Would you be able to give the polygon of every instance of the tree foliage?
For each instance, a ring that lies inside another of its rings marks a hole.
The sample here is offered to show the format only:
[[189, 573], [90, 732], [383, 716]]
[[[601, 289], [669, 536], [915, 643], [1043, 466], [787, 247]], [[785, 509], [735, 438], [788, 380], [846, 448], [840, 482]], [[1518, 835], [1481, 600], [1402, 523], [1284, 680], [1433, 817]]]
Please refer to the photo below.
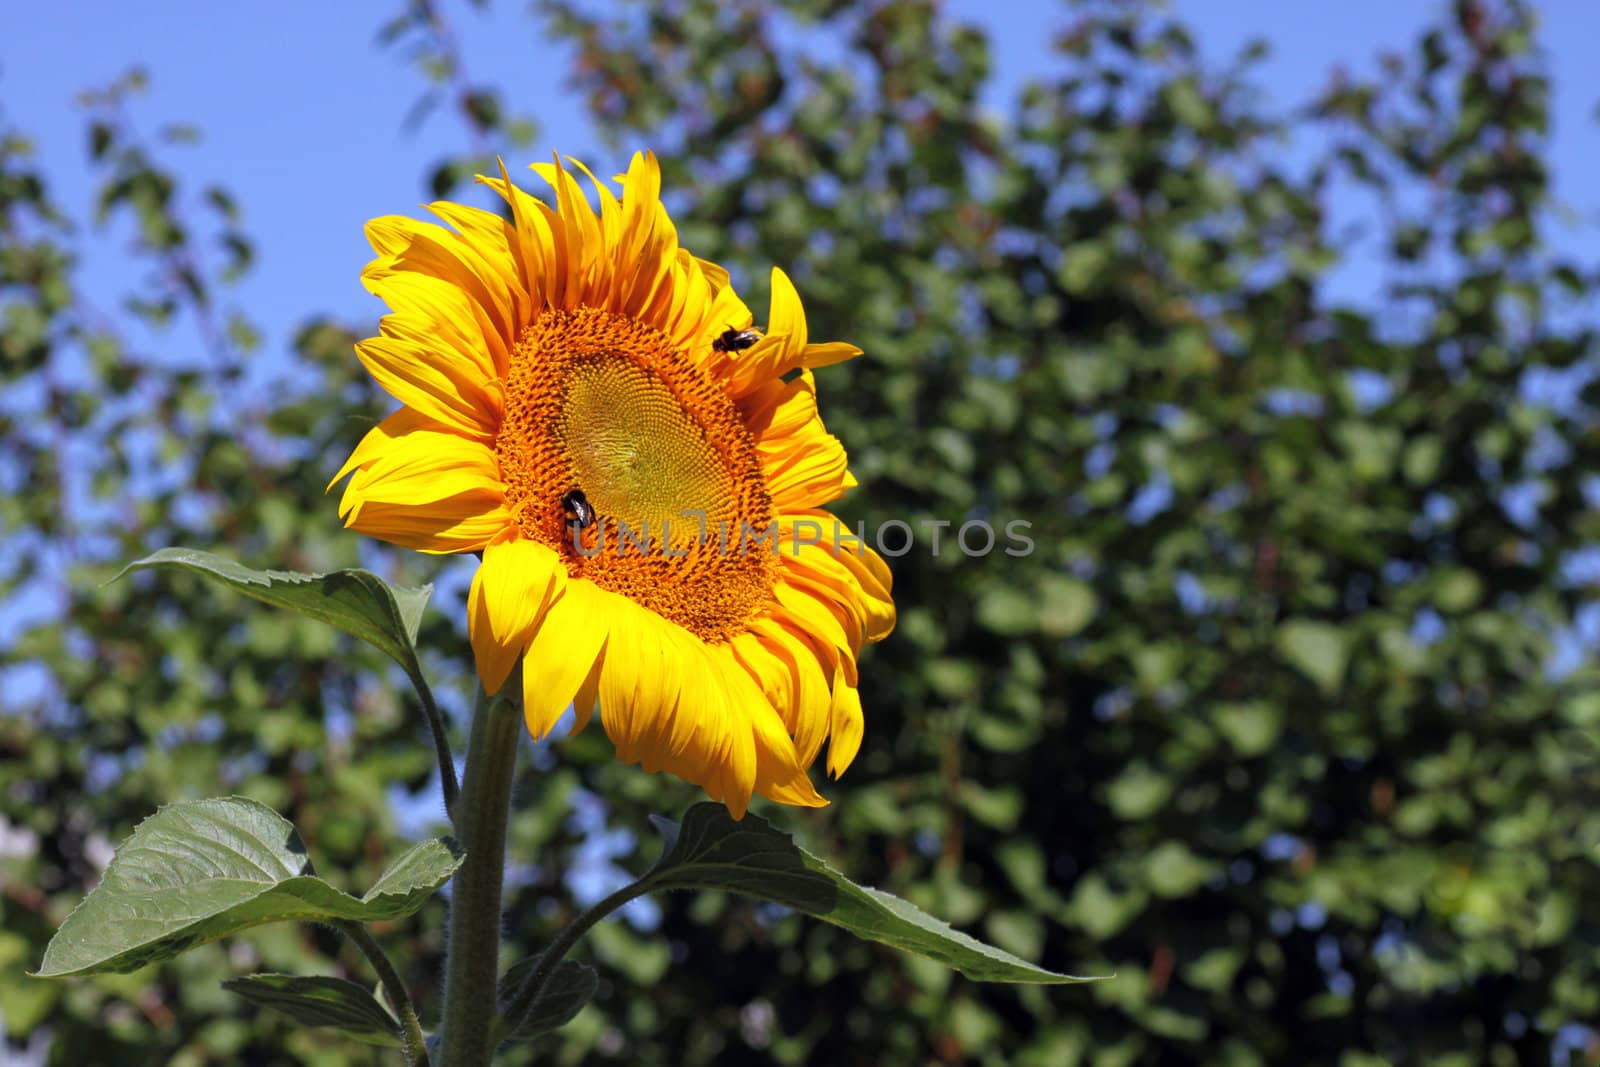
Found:
[[[901, 626], [862, 665], [867, 741], [822, 813], [767, 812], [848, 870], [1044, 967], [1117, 978], [1067, 989], [993, 989], [735, 897], [664, 898], [664, 941], [643, 912], [595, 929], [598, 993], [569, 1026], [507, 1052], [506, 1062], [946, 1064], [1510, 1064], [1579, 1061], [1600, 1009], [1598, 674], [1580, 639], [1593, 612], [1596, 267], [1552, 251], [1547, 80], [1529, 4], [1457, 0], [1370, 78], [1337, 77], [1308, 109], [1287, 113], [1262, 97], [1249, 53], [1221, 65], [1201, 55], [1190, 27], [1144, 3], [1091, 0], [1054, 9], [1052, 65], [995, 114], [990, 42], [930, 2], [672, 0], [612, 7], [548, 0], [532, 17], [574, 52], [573, 87], [616, 155], [648, 145], [662, 158], [686, 246], [730, 265], [759, 309], [764, 263], [790, 264], [818, 337], [850, 338], [869, 353], [818, 378], [824, 407], [861, 480], [847, 517], [911, 522], [919, 544], [892, 562]], [[148, 271], [117, 309], [92, 308], [77, 287], [78, 250], [103, 232], [64, 217], [29, 154], [23, 125], [0, 131], [0, 287], [6, 604], [7, 712], [0, 720], [0, 1009], [10, 1041], [49, 1048], [48, 1062], [361, 1063], [378, 1054], [319, 1031], [289, 1031], [218, 984], [252, 966], [366, 975], [332, 934], [269, 928], [149, 971], [66, 987], [22, 978], [117, 842], [160, 804], [230, 790], [267, 803], [298, 825], [326, 878], [358, 891], [376, 882], [393, 828], [389, 791], [422, 789], [432, 762], [405, 676], [374, 651], [164, 572], [102, 586], [123, 564], [165, 544], [211, 545], [258, 566], [323, 572], [360, 563], [420, 586], [430, 563], [355, 544], [321, 492], [335, 460], [385, 408], [349, 351], [372, 324], [310, 320], [287, 356], [295, 387], [263, 401], [251, 324], [225, 310], [227, 276], [250, 265], [246, 218], [222, 188], [194, 188], [131, 123], [127, 84], [90, 99], [89, 146], [106, 226], [133, 234]], [[510, 922], [531, 955], [586, 894], [572, 870], [650, 864], [645, 812], [683, 809], [692, 791], [618, 765], [592, 730], [527, 760], [511, 845], [521, 870]], [[493, 75], [454, 60], [423, 66], [469, 121], [469, 145], [418, 180], [441, 193], [530, 128], [504, 119]], [[964, 554], [955, 533], [969, 519], [1031, 522], [1032, 555]], [[420, 643], [460, 653], [424, 665], [443, 682], [463, 677], [459, 614], [442, 595]], [[427, 1000], [441, 918], [435, 904], [414, 921], [411, 981]], [[447, 44], [450, 13], [416, 5], [389, 30]], [[1349, 262], [1375, 265], [1377, 292], [1353, 301], [1333, 281]]]

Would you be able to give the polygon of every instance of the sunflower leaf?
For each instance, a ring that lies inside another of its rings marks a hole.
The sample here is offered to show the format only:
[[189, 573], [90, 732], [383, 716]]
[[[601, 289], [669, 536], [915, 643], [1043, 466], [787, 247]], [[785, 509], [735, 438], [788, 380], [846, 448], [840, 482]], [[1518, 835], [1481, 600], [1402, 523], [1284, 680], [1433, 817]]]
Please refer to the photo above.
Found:
[[416, 912], [460, 865], [460, 855], [442, 840], [429, 840], [415, 846], [395, 861], [366, 895], [354, 898], [315, 876], [302, 840], [289, 822], [259, 802], [241, 796], [176, 803], [145, 819], [115, 854], [102, 880], [67, 918], [47, 947], [37, 976], [53, 978], [96, 973], [126, 973], [255, 925], [279, 921], [370, 921], [402, 918]]
[[348, 980], [318, 976], [310, 977], [267, 973], [231, 979], [223, 982], [223, 987], [246, 998], [255, 1004], [279, 1011], [303, 1026], [333, 1028], [365, 1043], [386, 1047], [403, 1047], [402, 1034], [398, 1023], [367, 989]]
[[[599, 982], [594, 968], [573, 960], [564, 960], [556, 967], [531, 1004], [514, 1019], [507, 1019], [507, 1040], [527, 1040], [540, 1034], [558, 1029], [572, 1020], [593, 997]], [[500, 981], [501, 1000], [508, 1003], [512, 999], [539, 962], [537, 956], [522, 961], [510, 968]]]
[[709, 889], [735, 892], [792, 908], [846, 929], [857, 936], [935, 960], [979, 981], [1046, 984], [1065, 984], [1096, 980], [1047, 971], [1000, 949], [981, 943], [893, 895], [855, 884], [756, 815], [735, 822], [722, 805], [706, 802], [691, 807], [680, 824], [652, 816], [667, 843], [661, 859], [641, 880], [653, 889]]
[[195, 549], [168, 547], [127, 565], [113, 581], [132, 571], [153, 568], [171, 568], [190, 571], [226, 585], [246, 596], [323, 621], [376, 647], [414, 677], [422, 675], [414, 646], [424, 609], [432, 590], [432, 585], [415, 588], [392, 586], [371, 572], [358, 569], [339, 570], [325, 574], [253, 569], [221, 556]]

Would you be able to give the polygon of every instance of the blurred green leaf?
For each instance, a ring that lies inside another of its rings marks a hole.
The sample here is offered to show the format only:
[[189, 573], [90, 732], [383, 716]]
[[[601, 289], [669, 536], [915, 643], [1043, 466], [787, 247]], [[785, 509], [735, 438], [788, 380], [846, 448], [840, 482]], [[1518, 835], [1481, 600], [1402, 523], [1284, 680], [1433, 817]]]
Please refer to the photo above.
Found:
[[1005, 635], [1018, 635], [1032, 632], [1038, 628], [1040, 611], [1038, 600], [1033, 596], [1018, 590], [1002, 586], [988, 588], [977, 603], [976, 614], [978, 621], [994, 632]]
[[1078, 633], [1093, 619], [1096, 609], [1096, 598], [1094, 592], [1086, 583], [1059, 575], [1046, 575], [1041, 582], [1039, 593], [1041, 604], [1038, 623], [1040, 631], [1050, 636], [1064, 638]]
[[1327, 695], [1337, 692], [1344, 677], [1347, 664], [1349, 637], [1337, 627], [1330, 624], [1305, 620], [1291, 620], [1280, 625], [1277, 634], [1278, 648], [1287, 661], [1307, 676]]
[[1177, 841], [1166, 841], [1149, 850], [1142, 862], [1146, 883], [1154, 894], [1164, 897], [1182, 897], [1191, 894], [1211, 877], [1215, 870], [1214, 865], [1199, 859], [1187, 845]]

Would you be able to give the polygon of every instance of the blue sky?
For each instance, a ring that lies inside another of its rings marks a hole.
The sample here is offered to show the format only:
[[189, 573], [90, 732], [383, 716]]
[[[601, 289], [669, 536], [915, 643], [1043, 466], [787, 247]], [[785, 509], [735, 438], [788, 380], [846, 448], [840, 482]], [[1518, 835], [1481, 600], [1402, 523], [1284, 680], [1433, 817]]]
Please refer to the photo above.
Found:
[[[0, 93], [8, 119], [36, 138], [59, 200], [77, 217], [87, 217], [93, 184], [85, 166], [83, 120], [72, 99], [84, 87], [104, 84], [137, 63], [150, 68], [155, 82], [135, 115], [149, 127], [175, 120], [200, 126], [205, 141], [174, 156], [198, 184], [220, 179], [246, 208], [245, 226], [258, 243], [257, 268], [232, 297], [264, 330], [268, 353], [283, 350], [297, 323], [316, 311], [375, 317], [379, 310], [358, 283], [359, 269], [370, 256], [360, 227], [373, 214], [414, 212], [425, 195], [421, 178], [433, 161], [464, 146], [463, 131], [451, 118], [437, 114], [414, 133], [402, 132], [400, 119], [423, 85], [398, 53], [375, 45], [375, 28], [402, 7], [398, 1], [339, 4], [294, 0], [267, 5], [226, 5], [190, 0], [137, 4], [84, 0], [70, 4], [28, 5], [0, 38]], [[1339, 63], [1366, 72], [1380, 50], [1404, 47], [1436, 6], [1433, 0], [1345, 0], [1338, 4], [1267, 4], [1254, 0], [1180, 0], [1175, 4], [1213, 60], [1225, 58], [1258, 34], [1271, 42], [1272, 54], [1261, 69], [1263, 87], [1275, 106], [1306, 101]], [[580, 112], [563, 87], [569, 57], [540, 38], [522, 3], [501, 0], [486, 14], [447, 0], [469, 65], [506, 88], [514, 110], [532, 112], [542, 124], [536, 150], [541, 159], [553, 148], [591, 158], [608, 173]], [[1600, 83], [1591, 49], [1600, 36], [1600, 4], [1592, 0], [1540, 0], [1557, 88], [1554, 157], [1558, 192], [1589, 225], [1600, 220], [1599, 144], [1593, 119]], [[1052, 2], [996, 4], [990, 0], [946, 0], [953, 14], [986, 27], [995, 41], [998, 77], [990, 102], [999, 111], [1017, 85], [1048, 66], [1051, 34], [1066, 6]], [[84, 279], [90, 293], [113, 299], [126, 275], [114, 232], [91, 248]], [[1359, 294], [1372, 279], [1359, 262], [1347, 268], [1340, 284]]]

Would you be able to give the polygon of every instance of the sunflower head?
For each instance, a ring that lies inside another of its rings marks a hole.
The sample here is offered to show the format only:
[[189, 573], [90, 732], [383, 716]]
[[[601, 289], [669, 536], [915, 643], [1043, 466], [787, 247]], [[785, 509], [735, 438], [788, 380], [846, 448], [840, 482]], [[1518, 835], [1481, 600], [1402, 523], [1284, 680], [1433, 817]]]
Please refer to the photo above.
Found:
[[852, 344], [809, 342], [801, 299], [785, 274], [774, 268], [766, 328], [758, 329], [723, 268], [683, 251], [660, 195], [660, 172], [653, 155], [635, 155], [617, 193], [570, 159], [596, 189], [599, 213], [562, 160], [532, 168], [554, 189], [554, 207], [523, 192], [505, 175], [478, 178], [506, 201], [509, 217], [449, 202], [429, 205], [444, 226], [393, 216], [375, 219], [366, 230], [377, 255], [362, 278], [392, 311], [356, 351], [369, 372], [402, 406], [366, 435], [334, 481], [352, 474], [340, 505], [347, 527], [430, 553], [482, 553], [469, 596], [469, 630], [480, 680], [491, 694], [504, 686], [520, 656], [524, 714], [535, 739], [547, 735], [570, 704], [582, 729], [596, 709], [621, 758], [695, 782], [741, 817], [753, 791], [789, 805], [823, 805], [806, 773], [826, 742], [829, 773], [841, 774], [857, 752], [864, 729], [855, 668], [862, 644], [884, 638], [895, 622], [887, 567], [822, 507], [854, 485], [843, 448], [818, 415], [812, 369], [860, 354]]

